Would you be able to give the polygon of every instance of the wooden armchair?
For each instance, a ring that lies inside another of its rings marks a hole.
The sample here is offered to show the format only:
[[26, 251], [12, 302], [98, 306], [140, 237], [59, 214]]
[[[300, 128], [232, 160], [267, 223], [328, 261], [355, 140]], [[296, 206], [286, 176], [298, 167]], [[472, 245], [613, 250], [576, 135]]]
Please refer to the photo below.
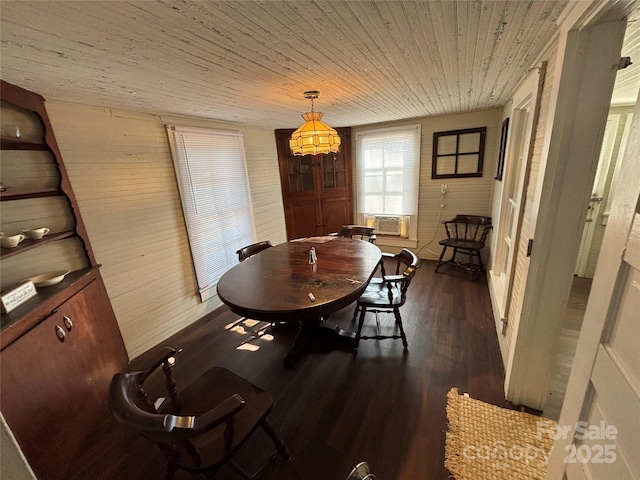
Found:
[[263, 241], [252, 244], [244, 247], [236, 251], [237, 255], [238, 253], [239, 263], [254, 255], [268, 248], [272, 247], [271, 241]]
[[[481, 257], [481, 251], [485, 246], [487, 237], [492, 228], [492, 221], [490, 217], [470, 215], [457, 215], [454, 219], [442, 222], [445, 227], [447, 238], [438, 242], [443, 248], [434, 272], [438, 272], [441, 266], [449, 264], [466, 268], [469, 272], [472, 282], [474, 278], [474, 273], [485, 271], [485, 266]], [[458, 253], [467, 255], [467, 262], [458, 262], [457, 257]], [[443, 260], [448, 247], [453, 249], [451, 258], [447, 260]], [[473, 260], [477, 258], [477, 263]]]
[[[245, 479], [255, 478], [278, 454], [287, 462], [290, 458], [290, 453], [267, 419], [273, 403], [271, 395], [244, 379], [221, 367], [212, 367], [191, 384], [181, 385], [179, 391], [172, 373], [175, 362], [176, 350], [167, 346], [159, 353], [146, 370], [129, 373], [118, 373], [112, 378], [109, 389], [109, 404], [114, 417], [121, 423], [158, 446], [168, 461], [166, 479], [172, 479], [177, 469], [182, 469], [198, 475], [213, 474], [222, 465], [227, 463]], [[259, 425], [275, 444], [276, 449], [265, 464], [252, 477], [244, 471], [232, 458], [254, 432]], [[161, 365], [166, 377], [167, 399], [149, 400], [143, 384]]]
[[340, 236], [361, 239], [367, 241], [371, 243], [375, 243], [376, 237], [373, 227], [364, 226], [350, 225], [344, 225], [341, 229], [336, 235]]
[[[403, 347], [407, 348], [408, 344], [402, 322], [400, 311], [406, 300], [408, 288], [421, 262], [417, 255], [405, 248], [397, 254], [391, 257], [396, 263], [395, 274], [388, 275], [383, 271], [382, 278], [374, 279], [370, 282], [365, 291], [358, 300], [353, 318], [354, 322], [359, 313], [359, 319], [354, 348], [358, 348], [360, 339], [383, 339], [387, 338], [402, 339]], [[400, 334], [382, 335], [378, 317], [378, 313], [394, 313], [395, 322]], [[375, 313], [377, 332], [376, 336], [366, 336], [361, 334], [366, 312]]]

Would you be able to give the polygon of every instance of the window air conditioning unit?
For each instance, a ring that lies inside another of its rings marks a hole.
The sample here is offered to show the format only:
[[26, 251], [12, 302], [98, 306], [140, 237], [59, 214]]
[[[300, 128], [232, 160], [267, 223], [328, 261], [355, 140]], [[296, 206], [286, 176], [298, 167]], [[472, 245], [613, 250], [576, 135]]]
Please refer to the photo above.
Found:
[[376, 234], [400, 235], [401, 231], [402, 220], [401, 216], [375, 216], [374, 223], [374, 229]]

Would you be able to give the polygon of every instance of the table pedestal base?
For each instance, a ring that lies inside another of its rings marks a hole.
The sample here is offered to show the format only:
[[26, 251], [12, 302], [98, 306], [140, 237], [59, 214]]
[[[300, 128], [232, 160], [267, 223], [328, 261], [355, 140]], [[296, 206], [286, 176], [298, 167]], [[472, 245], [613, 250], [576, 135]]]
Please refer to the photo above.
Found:
[[347, 331], [338, 326], [330, 324], [322, 319], [300, 321], [299, 330], [290, 349], [284, 357], [284, 365], [287, 369], [293, 367], [298, 360], [308, 348], [309, 343], [315, 340], [322, 341], [328, 341], [350, 349], [355, 348], [355, 340], [356, 336], [355, 332]]

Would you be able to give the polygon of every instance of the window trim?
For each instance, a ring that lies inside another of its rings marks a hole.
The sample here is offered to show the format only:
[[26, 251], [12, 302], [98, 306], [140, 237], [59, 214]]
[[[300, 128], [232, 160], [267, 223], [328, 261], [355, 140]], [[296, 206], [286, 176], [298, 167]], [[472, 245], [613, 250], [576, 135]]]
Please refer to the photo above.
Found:
[[421, 156], [421, 124], [411, 124], [391, 127], [377, 128], [358, 131], [355, 134], [355, 152], [356, 160], [355, 164], [356, 172], [356, 188], [355, 215], [357, 223], [365, 225], [373, 226], [373, 214], [361, 211], [361, 198], [362, 180], [361, 176], [362, 166], [362, 141], [365, 136], [378, 135], [382, 136], [386, 133], [405, 132], [411, 132], [414, 139], [415, 154], [412, 177], [415, 181], [414, 196], [415, 213], [409, 215], [403, 214], [377, 214], [385, 216], [397, 216], [404, 217], [403, 222], [407, 225], [406, 234], [401, 236], [391, 235], [377, 235], [379, 244], [390, 244], [406, 246], [415, 246], [417, 239], [417, 229], [419, 209], [420, 170]]
[[[247, 210], [246, 215], [249, 222], [248, 226], [251, 236], [242, 241], [243, 245], [228, 245], [224, 253], [227, 259], [224, 264], [229, 268], [237, 263], [237, 257], [234, 251], [247, 244], [254, 243], [256, 236], [255, 223], [245, 151], [243, 132], [239, 130], [230, 130], [219, 128], [196, 127], [187, 125], [167, 124], [165, 126], [171, 151], [185, 225], [189, 242], [190, 254], [198, 288], [198, 292], [203, 302], [217, 295], [216, 289], [218, 278], [213, 279], [209, 273], [210, 265], [206, 263], [201, 264], [197, 261], [193, 251], [207, 250], [202, 243], [202, 235], [193, 227], [191, 215], [188, 206], [188, 199], [194, 199], [194, 191], [190, 188], [191, 180], [190, 165], [181, 164], [182, 159], [176, 141], [176, 131], [234, 137], [239, 139], [238, 156], [242, 158], [244, 174], [244, 182], [246, 186], [247, 202]], [[215, 174], [219, 169], [219, 165], [212, 162], [210, 173]], [[219, 227], [211, 226], [212, 231]], [[189, 185], [183, 184], [186, 179]], [[185, 169], [184, 174], [180, 172]]]

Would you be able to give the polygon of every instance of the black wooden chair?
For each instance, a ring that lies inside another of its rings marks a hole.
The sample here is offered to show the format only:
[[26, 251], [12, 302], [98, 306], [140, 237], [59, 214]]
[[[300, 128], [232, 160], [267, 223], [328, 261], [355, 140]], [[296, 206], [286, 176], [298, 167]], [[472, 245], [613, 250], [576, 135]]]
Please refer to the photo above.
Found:
[[263, 241], [252, 244], [244, 247], [236, 251], [237, 255], [238, 253], [239, 263], [254, 255], [268, 248], [272, 247], [271, 241]]
[[337, 234], [338, 236], [354, 238], [361, 239], [367, 241], [371, 243], [375, 243], [376, 239], [374, 228], [366, 226], [350, 225], [344, 225], [341, 229]]
[[[476, 272], [485, 272], [485, 266], [481, 257], [481, 251], [485, 246], [487, 237], [492, 228], [492, 220], [490, 217], [471, 215], [457, 215], [454, 219], [442, 222], [445, 227], [447, 238], [438, 242], [443, 248], [434, 271], [438, 272], [441, 266], [449, 264], [462, 267], [468, 270], [472, 281]], [[447, 260], [443, 260], [448, 247], [453, 249], [451, 258]], [[456, 259], [458, 254], [467, 255], [466, 262], [460, 262]]]
[[[383, 339], [387, 338], [402, 339], [403, 347], [407, 348], [408, 344], [402, 322], [400, 309], [405, 303], [410, 283], [420, 265], [420, 258], [405, 247], [401, 252], [391, 257], [384, 255], [396, 262], [395, 274], [388, 275], [384, 272], [382, 278], [375, 278], [370, 282], [365, 291], [358, 300], [353, 318], [354, 322], [359, 313], [359, 319], [354, 348], [358, 348], [360, 339]], [[400, 334], [381, 335], [380, 325], [378, 317], [378, 313], [393, 313], [395, 318], [395, 324]], [[366, 336], [361, 334], [366, 312], [374, 313], [376, 317], [377, 334], [373, 336]]]
[[[166, 479], [172, 479], [177, 469], [183, 469], [197, 476], [213, 475], [221, 465], [227, 464], [245, 479], [255, 478], [279, 454], [287, 462], [290, 458], [290, 453], [267, 419], [273, 404], [271, 395], [244, 379], [221, 367], [212, 367], [193, 382], [178, 387], [172, 373], [176, 351], [166, 346], [149, 365], [146, 370], [127, 373], [118, 373], [113, 376], [109, 389], [109, 404], [114, 417], [121, 423], [158, 446], [168, 461]], [[275, 444], [276, 449], [262, 467], [252, 476], [246, 473], [232, 458], [259, 426]], [[164, 399], [150, 400], [142, 385], [160, 365], [165, 373], [166, 394]]]

